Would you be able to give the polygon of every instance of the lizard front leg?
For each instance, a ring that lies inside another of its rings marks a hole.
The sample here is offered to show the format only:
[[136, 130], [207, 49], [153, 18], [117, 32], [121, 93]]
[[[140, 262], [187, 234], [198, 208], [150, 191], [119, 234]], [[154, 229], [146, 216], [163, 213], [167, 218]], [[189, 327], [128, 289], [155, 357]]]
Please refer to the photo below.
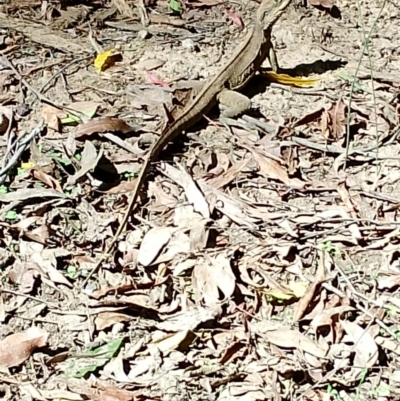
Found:
[[276, 73], [278, 73], [279, 67], [278, 61], [277, 58], [276, 53], [271, 43], [271, 46], [269, 50], [268, 59], [272, 68], [272, 70]]
[[217, 97], [219, 103], [219, 107], [221, 112], [221, 117], [230, 118], [236, 117], [251, 108], [251, 103], [250, 99], [246, 96], [242, 94], [228, 89], [223, 89]]

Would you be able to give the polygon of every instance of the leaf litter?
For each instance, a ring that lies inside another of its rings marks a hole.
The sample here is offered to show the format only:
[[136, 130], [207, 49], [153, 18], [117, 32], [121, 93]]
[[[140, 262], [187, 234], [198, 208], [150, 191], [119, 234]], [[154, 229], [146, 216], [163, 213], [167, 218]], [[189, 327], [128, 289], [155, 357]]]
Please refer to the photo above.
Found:
[[[279, 74], [263, 70], [249, 91], [254, 105], [251, 114], [223, 122], [211, 111], [207, 124], [193, 127], [164, 152], [154, 169], [115, 251], [86, 284], [87, 278], [116, 232], [144, 156], [163, 126], [176, 116], [236, 46], [255, 6], [207, 1], [194, 3], [142, 3], [135, 9], [123, 0], [108, 8], [98, 0], [89, 5], [57, 5], [24, 1], [16, 9], [8, 2], [0, 6], [2, 56], [1, 64], [0, 207], [0, 378], [2, 399], [140, 400], [305, 399], [393, 399], [399, 390], [399, 320], [398, 208], [400, 196], [398, 158], [398, 51], [388, 51], [388, 38], [394, 44], [399, 35], [392, 22], [398, 18], [394, 4], [387, 4], [371, 38], [374, 47], [356, 50], [354, 43], [370, 43], [350, 22], [359, 16], [351, 6], [339, 26], [332, 21], [344, 5], [330, 1], [309, 1], [310, 8], [292, 7], [272, 31], [282, 70]], [[364, 17], [380, 15], [379, 5], [362, 2]], [[356, 69], [360, 54], [369, 54], [370, 60]], [[128, 16], [135, 29], [118, 28]], [[104, 56], [97, 72], [96, 53]], [[183, 46], [188, 38], [194, 46]]]

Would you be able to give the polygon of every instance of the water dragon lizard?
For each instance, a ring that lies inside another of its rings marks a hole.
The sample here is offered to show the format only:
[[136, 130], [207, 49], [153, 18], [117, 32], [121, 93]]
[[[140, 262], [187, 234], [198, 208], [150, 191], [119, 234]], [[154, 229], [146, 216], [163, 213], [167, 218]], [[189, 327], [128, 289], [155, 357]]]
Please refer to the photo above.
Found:
[[259, 69], [264, 60], [268, 58], [273, 69], [277, 71], [278, 65], [271, 39], [271, 32], [274, 25], [286, 10], [292, 0], [262, 0], [255, 14], [253, 25], [236, 51], [213, 78], [207, 81], [200, 91], [186, 107], [175, 121], [163, 131], [148, 153], [130, 197], [126, 212], [113, 239], [100, 260], [85, 281], [86, 283], [89, 278], [109, 256], [120, 235], [123, 231], [131, 213], [141, 188], [151, 167], [151, 163], [155, 161], [166, 145], [173, 140], [180, 134], [195, 124], [219, 102], [223, 117], [232, 117], [241, 113], [250, 107], [249, 99], [236, 91], [244, 88]]

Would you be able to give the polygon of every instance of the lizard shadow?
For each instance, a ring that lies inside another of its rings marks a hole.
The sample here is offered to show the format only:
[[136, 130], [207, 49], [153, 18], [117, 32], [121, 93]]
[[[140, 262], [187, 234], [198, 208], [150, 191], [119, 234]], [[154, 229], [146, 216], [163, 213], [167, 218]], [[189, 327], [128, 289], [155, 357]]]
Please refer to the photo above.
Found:
[[293, 68], [287, 69], [281, 68], [279, 72], [280, 73], [289, 75], [293, 77], [306, 77], [312, 74], [323, 74], [329, 71], [334, 71], [344, 67], [347, 63], [347, 61], [337, 60], [317, 60], [311, 63], [306, 63], [300, 64]]

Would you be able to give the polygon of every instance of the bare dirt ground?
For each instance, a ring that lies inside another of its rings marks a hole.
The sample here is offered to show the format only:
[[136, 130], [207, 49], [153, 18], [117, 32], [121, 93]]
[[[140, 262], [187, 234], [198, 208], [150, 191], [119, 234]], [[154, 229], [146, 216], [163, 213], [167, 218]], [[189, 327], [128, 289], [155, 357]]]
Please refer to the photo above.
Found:
[[400, 204], [399, 126], [400, 120], [400, 5], [394, 1], [332, 0], [303, 2], [294, 0], [272, 31], [281, 70], [275, 75], [267, 68], [242, 91], [252, 100], [252, 110], [237, 118], [221, 121], [216, 110], [169, 145], [153, 168], [133, 214], [110, 257], [97, 268], [97, 263], [113, 238], [126, 211], [129, 195], [147, 152], [167, 122], [176, 117], [190, 100], [193, 80], [199, 82], [215, 75], [244, 37], [258, 3], [251, 1], [220, 2], [216, 0], [131, 2], [121, 0], [78, 2], [24, 0], [0, 2], [0, 279], [0, 398], [6, 400], [319, 400], [394, 400], [400, 398], [399, 286], [400, 282], [398, 208]]

